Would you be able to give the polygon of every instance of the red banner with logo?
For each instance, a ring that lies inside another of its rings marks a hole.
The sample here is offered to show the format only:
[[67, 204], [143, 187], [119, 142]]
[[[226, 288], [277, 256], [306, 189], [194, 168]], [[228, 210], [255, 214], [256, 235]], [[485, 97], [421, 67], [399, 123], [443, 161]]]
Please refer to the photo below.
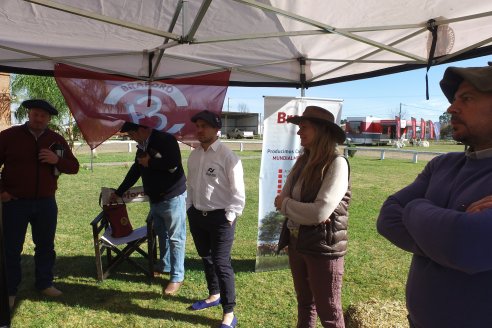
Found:
[[420, 138], [423, 140], [425, 140], [426, 130], [426, 123], [424, 119], [422, 117], [421, 120], [421, 125]]
[[401, 135], [401, 120], [399, 116], [395, 116], [396, 126], [396, 139], [400, 139]]
[[412, 139], [416, 139], [416, 119], [412, 117], [411, 118], [412, 134]]
[[429, 120], [428, 122], [429, 128], [429, 139], [435, 139], [434, 126], [433, 122]]
[[220, 115], [227, 90], [230, 75], [229, 71], [191, 77], [161, 80], [149, 82], [115, 75], [94, 72], [58, 63], [55, 67], [55, 79], [88, 145], [93, 149], [120, 130], [124, 122], [131, 122], [146, 126], [175, 135], [178, 140], [188, 143], [195, 141], [194, 126], [190, 119], [193, 115], [200, 111], [207, 109]]

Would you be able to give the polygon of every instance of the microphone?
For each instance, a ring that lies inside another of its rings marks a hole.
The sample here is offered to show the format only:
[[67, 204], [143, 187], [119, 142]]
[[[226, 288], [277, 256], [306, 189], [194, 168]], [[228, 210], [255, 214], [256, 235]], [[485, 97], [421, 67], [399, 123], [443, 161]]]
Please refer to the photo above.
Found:
[[[61, 158], [63, 157], [64, 153], [64, 149], [62, 145], [57, 143], [55, 143], [50, 147], [53, 152], [55, 152], [55, 154]], [[58, 167], [54, 166], [53, 174], [56, 176], [58, 176], [62, 173], [56, 168]]]

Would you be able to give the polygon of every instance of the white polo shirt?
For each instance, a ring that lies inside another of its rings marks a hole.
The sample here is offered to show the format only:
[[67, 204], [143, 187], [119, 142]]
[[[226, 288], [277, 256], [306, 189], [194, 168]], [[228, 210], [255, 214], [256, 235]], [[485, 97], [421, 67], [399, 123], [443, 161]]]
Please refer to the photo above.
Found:
[[220, 209], [225, 209], [227, 220], [232, 221], [237, 217], [241, 215], [245, 205], [245, 192], [242, 163], [239, 157], [217, 139], [205, 152], [200, 145], [192, 151], [188, 159], [187, 194], [186, 204], [188, 209], [193, 205], [197, 210], [204, 211], [210, 211]]

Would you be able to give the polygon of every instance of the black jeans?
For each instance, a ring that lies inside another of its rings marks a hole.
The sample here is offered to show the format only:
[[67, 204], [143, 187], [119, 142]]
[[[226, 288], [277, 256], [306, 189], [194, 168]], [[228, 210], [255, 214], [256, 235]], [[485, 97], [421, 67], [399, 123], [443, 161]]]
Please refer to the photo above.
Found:
[[188, 216], [190, 229], [197, 251], [203, 262], [209, 295], [220, 294], [222, 307], [224, 313], [228, 313], [232, 312], [236, 304], [235, 297], [235, 283], [234, 272], [231, 263], [231, 251], [234, 237], [236, 221], [231, 225], [226, 218], [224, 210], [218, 210], [207, 212], [203, 212], [196, 209], [192, 206], [187, 212]]
[[21, 254], [23, 247], [28, 226], [30, 223], [32, 228], [32, 238], [35, 245], [34, 252], [35, 274], [35, 287], [40, 290], [50, 287], [53, 282], [53, 268], [56, 256], [54, 243], [58, 211], [56, 201], [54, 197], [31, 200], [13, 200], [3, 203], [3, 224], [6, 252], [6, 258], [8, 291], [9, 295], [16, 295], [18, 287], [21, 281]]

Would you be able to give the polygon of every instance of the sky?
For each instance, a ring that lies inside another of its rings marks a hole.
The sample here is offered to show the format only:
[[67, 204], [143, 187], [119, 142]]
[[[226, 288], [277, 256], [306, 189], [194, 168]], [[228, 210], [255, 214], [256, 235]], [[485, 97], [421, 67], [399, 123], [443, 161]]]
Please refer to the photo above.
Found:
[[[421, 117], [426, 120], [438, 121], [440, 116], [446, 111], [449, 104], [439, 87], [439, 83], [447, 67], [452, 66], [464, 67], [481, 66], [486, 66], [488, 61], [492, 61], [492, 56], [486, 56], [468, 60], [431, 67], [428, 74], [429, 84], [429, 100], [426, 100], [426, 92], [425, 81], [426, 69], [421, 69], [379, 77], [310, 88], [306, 89], [305, 97], [343, 99], [342, 113], [341, 118], [364, 116], [373, 116], [384, 119], [394, 118], [399, 112], [401, 106], [402, 118], [409, 119], [414, 116], [418, 121]], [[239, 104], [245, 104], [249, 112], [258, 113], [263, 113], [263, 96], [284, 96], [301, 97], [301, 89], [289, 88], [267, 88], [229, 87], [224, 103], [223, 111], [238, 111]]]

